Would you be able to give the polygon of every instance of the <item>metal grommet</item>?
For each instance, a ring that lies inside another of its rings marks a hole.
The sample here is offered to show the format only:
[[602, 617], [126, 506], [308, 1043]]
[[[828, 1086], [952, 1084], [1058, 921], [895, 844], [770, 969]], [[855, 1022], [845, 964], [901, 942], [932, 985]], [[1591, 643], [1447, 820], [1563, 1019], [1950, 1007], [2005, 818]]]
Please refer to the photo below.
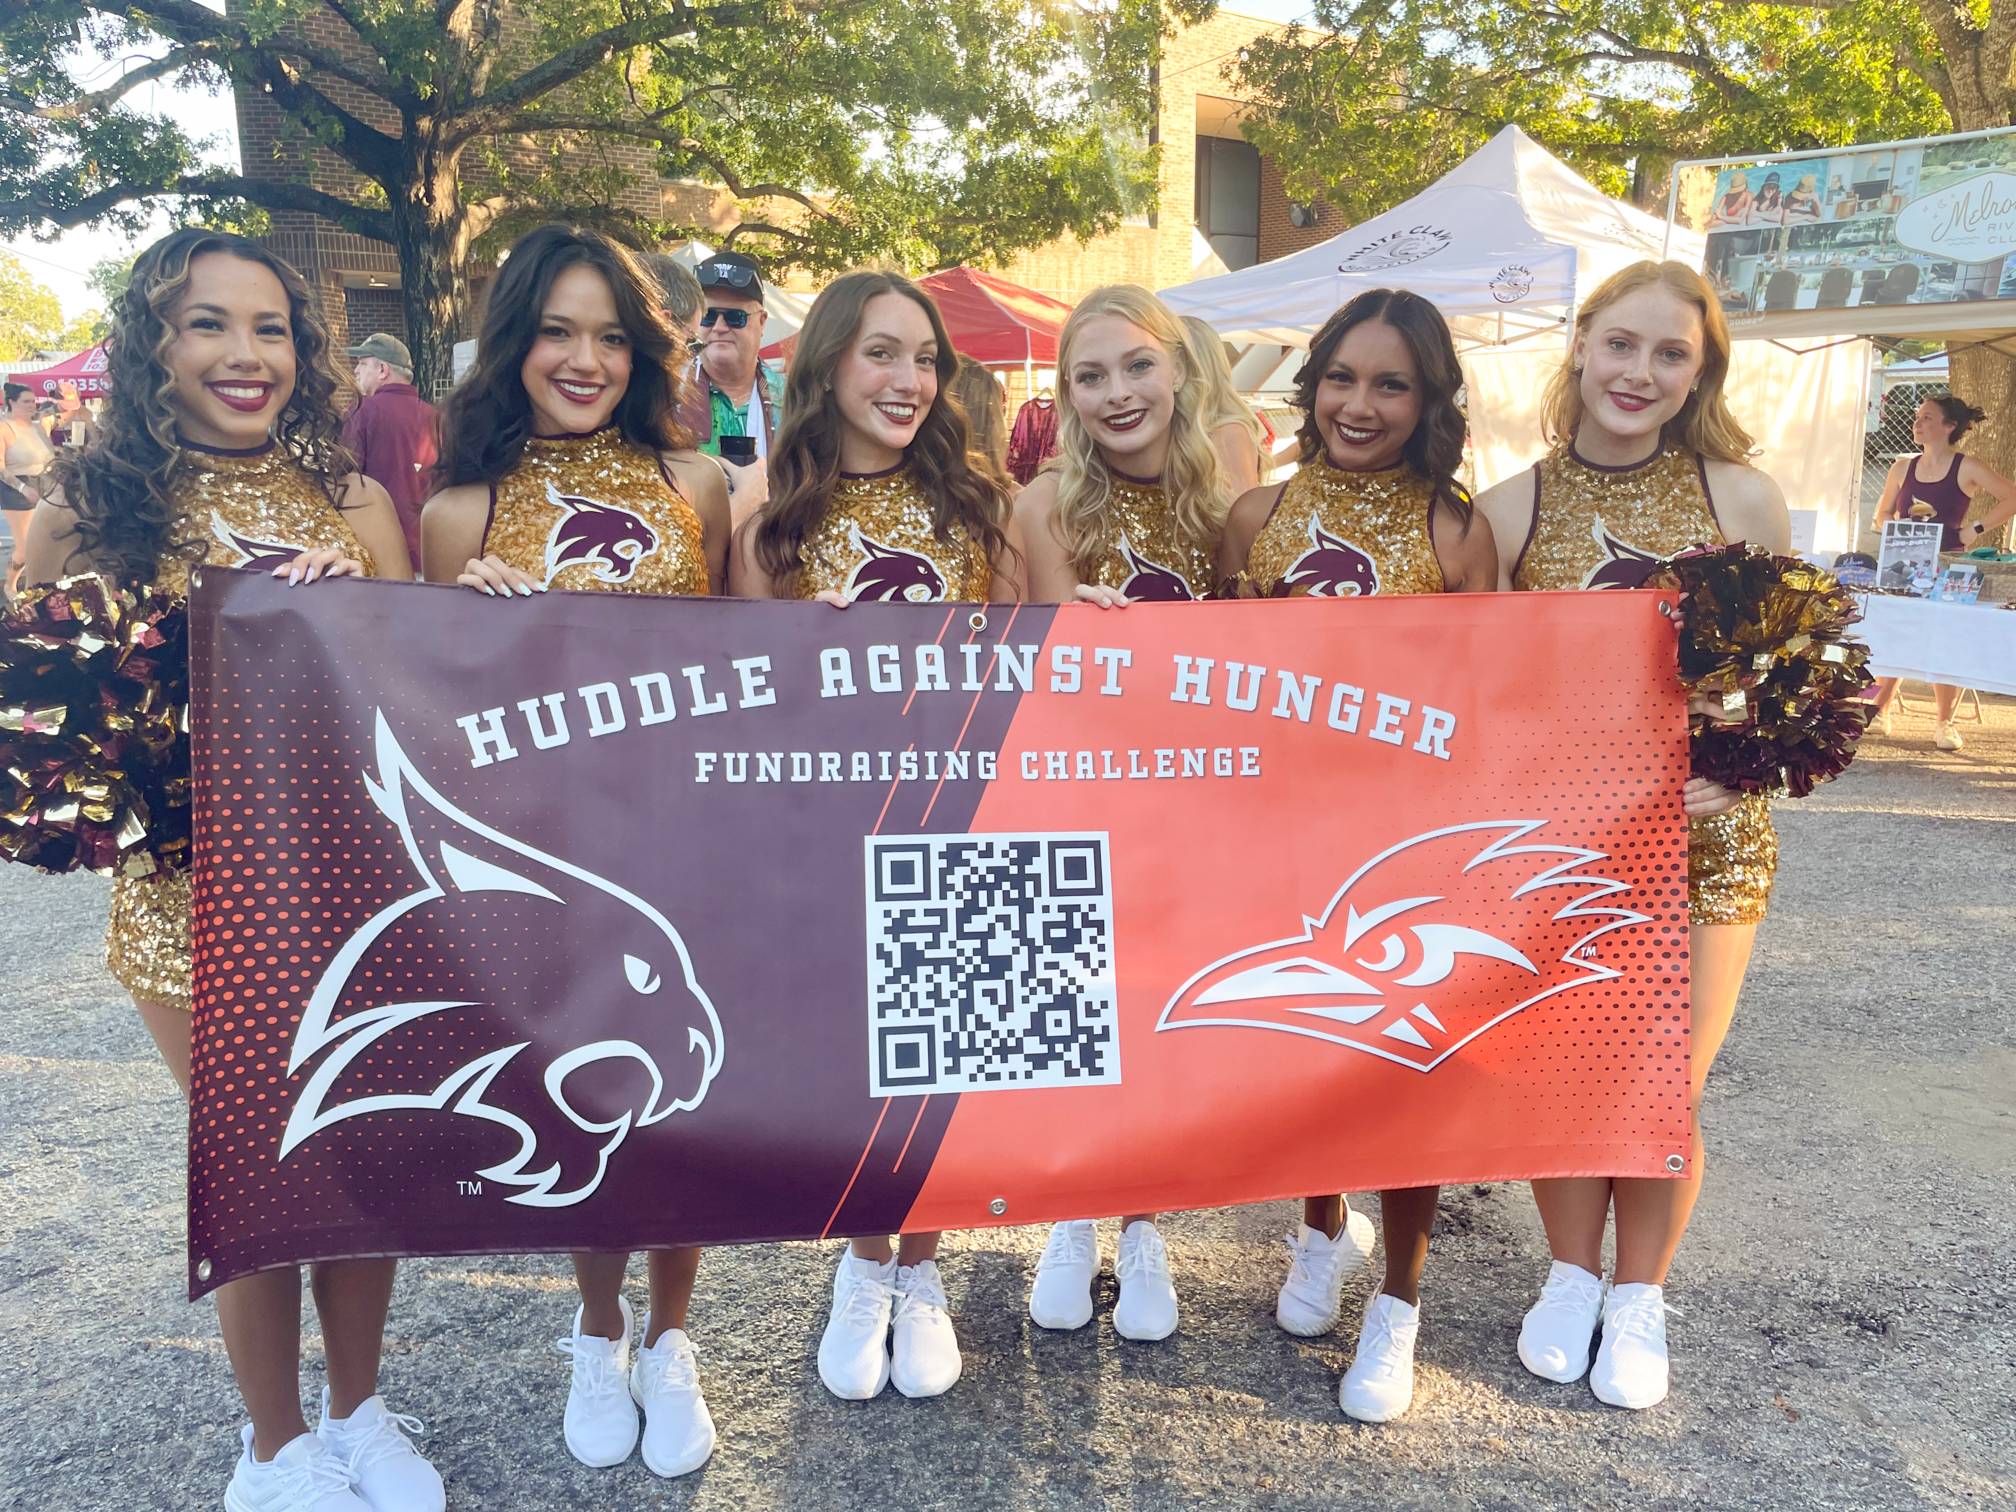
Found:
[[1666, 1157], [1665, 1165], [1668, 1170], [1676, 1175], [1685, 1172], [1687, 1163], [1686, 1158], [1682, 1155], [1675, 1153]]
[[1664, 617], [1671, 619], [1676, 612], [1675, 606], [1668, 600], [1662, 599], [1657, 602], [1658, 612]]
[[192, 592], [201, 588], [203, 579], [203, 564], [199, 563], [191, 566], [188, 573], [188, 581], [189, 587]]
[[196, 1268], [196, 1277], [199, 1282], [208, 1282], [213, 1274], [213, 1264], [208, 1258], [198, 1261]]
[[1005, 1198], [997, 1197], [989, 1201], [988, 1208], [990, 1214], [997, 1217], [1005, 1215], [1008, 1205]]
[[986, 614], [982, 611], [975, 611], [969, 617], [969, 627], [976, 632], [981, 632], [987, 630], [988, 620]]

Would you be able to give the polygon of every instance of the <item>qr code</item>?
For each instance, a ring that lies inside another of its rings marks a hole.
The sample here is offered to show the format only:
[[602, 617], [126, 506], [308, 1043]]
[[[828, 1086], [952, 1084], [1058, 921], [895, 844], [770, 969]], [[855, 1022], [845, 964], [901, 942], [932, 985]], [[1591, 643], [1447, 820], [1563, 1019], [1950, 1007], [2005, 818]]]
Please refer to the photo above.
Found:
[[866, 929], [872, 1094], [877, 1096], [1110, 1084], [1120, 1080], [1107, 836], [1102, 833], [867, 837]]

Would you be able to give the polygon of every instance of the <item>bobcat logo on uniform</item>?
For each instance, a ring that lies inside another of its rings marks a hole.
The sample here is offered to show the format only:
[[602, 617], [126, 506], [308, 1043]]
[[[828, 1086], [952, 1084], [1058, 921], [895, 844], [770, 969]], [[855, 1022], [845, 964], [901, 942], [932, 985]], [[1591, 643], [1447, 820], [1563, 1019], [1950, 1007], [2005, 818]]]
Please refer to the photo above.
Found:
[[230, 528], [219, 512], [213, 510], [211, 514], [212, 535], [233, 557], [226, 565], [257, 571], [271, 571], [292, 562], [306, 548], [280, 543], [266, 542], [240, 534]]
[[[512, 1190], [506, 1201], [537, 1207], [570, 1207], [595, 1193], [612, 1158], [631, 1132], [700, 1106], [724, 1059], [723, 1028], [679, 930], [654, 906], [612, 882], [488, 827], [444, 799], [409, 760], [380, 712], [375, 725], [376, 772], [363, 780], [376, 809], [398, 830], [416, 886], [361, 923], [329, 962], [306, 1004], [286, 1068], [298, 1085], [278, 1153], [283, 1162], [336, 1123], [388, 1112], [472, 1119], [499, 1126], [517, 1140], [510, 1155], [471, 1174]], [[519, 971], [490, 970], [479, 995], [409, 1000], [397, 985], [418, 939], [436, 947], [437, 958], [519, 943], [528, 959]], [[563, 992], [574, 1012], [612, 1037], [535, 1051], [518, 1026], [553, 1018], [553, 1000]], [[570, 942], [565, 950], [548, 949], [529, 935]], [[382, 960], [380, 941], [395, 936]]]
[[1174, 602], [1193, 601], [1195, 596], [1179, 573], [1138, 553], [1123, 532], [1118, 544], [1119, 555], [1130, 570], [1130, 575], [1119, 590], [1131, 600], [1147, 602]]
[[1287, 569], [1274, 592], [1276, 596], [1356, 597], [1376, 594], [1380, 586], [1376, 566], [1368, 554], [1343, 539], [1323, 529], [1319, 518], [1312, 514], [1307, 528], [1311, 544]]
[[940, 601], [946, 596], [946, 581], [939, 567], [926, 556], [877, 542], [855, 525], [850, 527], [853, 543], [861, 558], [846, 582], [845, 593], [847, 600], [929, 602]]
[[1578, 845], [1522, 843], [1544, 828], [1545, 820], [1470, 822], [1417, 835], [1378, 853], [1349, 876], [1318, 916], [1300, 918], [1300, 933], [1235, 952], [1199, 969], [1171, 998], [1159, 1018], [1157, 1032], [1202, 1027], [1262, 1030], [1330, 1042], [1427, 1072], [1498, 1023], [1570, 988], [1622, 975], [1596, 957], [1595, 940], [1648, 916], [1604, 902], [1630, 888], [1593, 870], [1608, 858]]
[[578, 564], [592, 567], [595, 581], [615, 586], [629, 581], [639, 564], [658, 549], [659, 539], [652, 527], [629, 509], [561, 492], [550, 482], [546, 486], [547, 502], [564, 513], [549, 535], [546, 550], [546, 582], [550, 582], [565, 567]]
[[1593, 523], [1592, 536], [1603, 554], [1603, 559], [1585, 578], [1581, 586], [1585, 589], [1635, 589], [1641, 587], [1662, 562], [1661, 558], [1631, 545], [1610, 533], [1599, 515]]

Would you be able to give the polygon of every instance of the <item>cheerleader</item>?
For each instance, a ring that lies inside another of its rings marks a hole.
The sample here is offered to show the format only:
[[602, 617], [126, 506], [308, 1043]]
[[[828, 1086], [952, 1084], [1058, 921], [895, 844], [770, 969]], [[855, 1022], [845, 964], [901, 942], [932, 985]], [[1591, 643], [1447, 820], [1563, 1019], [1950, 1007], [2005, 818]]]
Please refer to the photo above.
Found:
[[[1058, 406], [1058, 454], [1016, 498], [1015, 513], [1029, 556], [1032, 597], [1043, 602], [1090, 601], [1109, 608], [1137, 601], [1192, 601], [1208, 594], [1230, 493], [1206, 417], [1207, 385], [1187, 346], [1184, 326], [1154, 295], [1134, 285], [1114, 285], [1092, 291], [1075, 307], [1060, 336], [1058, 369], [1066, 400]], [[1112, 1320], [1121, 1337], [1143, 1341], [1166, 1339], [1178, 1326], [1179, 1308], [1164, 1241], [1151, 1213], [1124, 1216], [1115, 1267], [1120, 1289]], [[1027, 1309], [1034, 1323], [1049, 1329], [1077, 1329], [1093, 1316], [1092, 1283], [1100, 1265], [1096, 1222], [1089, 1219], [1054, 1224], [1032, 1282]]]
[[[935, 304], [915, 285], [898, 274], [863, 271], [842, 276], [820, 293], [800, 331], [769, 463], [769, 500], [737, 531], [729, 591], [754, 598], [814, 599], [841, 607], [856, 599], [977, 602], [1020, 599], [1023, 563], [1007, 522], [1007, 478], [970, 452], [965, 418], [945, 389], [956, 375], [959, 360]], [[875, 1397], [891, 1382], [910, 1398], [941, 1395], [957, 1381], [963, 1364], [936, 1259], [940, 1233], [853, 1238], [839, 1260], [829, 1318], [817, 1353], [820, 1379], [835, 1396], [853, 1401]]]
[[[421, 524], [425, 576], [501, 597], [529, 596], [552, 588], [701, 596], [724, 582], [730, 516], [721, 469], [697, 453], [675, 422], [677, 339], [659, 307], [660, 293], [633, 255], [595, 231], [549, 224], [526, 235], [512, 248], [490, 291], [474, 368], [444, 406], [440, 491], [426, 504]], [[711, 1455], [716, 1433], [700, 1389], [695, 1348], [684, 1330], [701, 1251], [682, 1247], [648, 1255], [650, 1307], [632, 1364], [633, 1312], [622, 1291], [629, 1255], [579, 1252], [572, 1256], [581, 1299], [570, 1336], [557, 1344], [573, 1363], [562, 1427], [568, 1450], [586, 1466], [623, 1463], [638, 1443], [641, 1406], [643, 1460], [652, 1472], [669, 1478], [695, 1470]]]
[[[1754, 446], [1728, 409], [1723, 390], [1731, 355], [1720, 302], [1699, 274], [1681, 263], [1645, 261], [1600, 284], [1578, 313], [1571, 352], [1546, 389], [1542, 423], [1553, 450], [1532, 468], [1487, 490], [1477, 505], [1494, 526], [1502, 565], [1512, 588], [1525, 591], [1638, 586], [1654, 561], [1701, 543], [1746, 542], [1788, 552], [1790, 520], [1778, 486], [1746, 462]], [[1594, 1395], [1615, 1407], [1647, 1408], [1664, 1399], [1669, 1381], [1663, 1284], [1701, 1186], [1704, 1153], [1698, 1121], [1702, 1088], [1731, 1021], [1758, 925], [1764, 916], [1777, 860], [1777, 842], [1767, 802], [1695, 777], [1680, 795], [1690, 824], [1692, 1158], [1683, 1179], [1556, 1179], [1532, 1183], [1554, 1260], [1538, 1301], [1524, 1318], [1519, 1357], [1534, 1374], [1565, 1384], [1588, 1372]], [[1615, 1210], [1615, 1272], [1607, 1290], [1600, 1271], [1605, 1228]], [[1589, 1348], [1600, 1323], [1603, 1339], [1592, 1367]]]
[[[58, 460], [55, 487], [31, 529], [25, 580], [42, 585], [81, 571], [186, 595], [192, 567], [282, 560], [272, 570], [293, 585], [368, 572], [405, 581], [412, 575], [396, 513], [382, 486], [356, 473], [340, 447], [328, 334], [301, 275], [266, 249], [237, 236], [190, 227], [170, 234], [139, 255], [108, 340], [110, 393], [102, 427], [86, 450]], [[311, 1267], [311, 1287], [322, 1326], [328, 1380], [317, 1430], [308, 1430], [300, 1402], [300, 1272], [291, 1268], [263, 1272], [223, 1285], [215, 1293], [221, 1333], [250, 1421], [224, 1500], [230, 1512], [436, 1512], [445, 1505], [441, 1479], [404, 1436], [417, 1423], [388, 1411], [376, 1388], [394, 1261], [327, 1262]], [[191, 886], [186, 872], [115, 880], [108, 927], [107, 959], [186, 1096], [191, 1074]]]
[[[1233, 505], [1221, 548], [1218, 572], [1243, 594], [1260, 597], [1385, 595], [1493, 591], [1499, 574], [1493, 532], [1454, 475], [1462, 460], [1467, 424], [1458, 399], [1464, 379], [1446, 323], [1432, 303], [1410, 292], [1380, 289], [1360, 294], [1325, 322], [1296, 377], [1296, 407], [1303, 411], [1298, 470], [1285, 484], [1249, 490]], [[1440, 1189], [1425, 1186], [1380, 1193], [1387, 1252], [1384, 1282], [1367, 1307], [1353, 1363], [1339, 1385], [1342, 1411], [1361, 1421], [1383, 1422], [1401, 1415], [1411, 1403], [1419, 1292]], [[1277, 1298], [1277, 1323], [1300, 1337], [1326, 1334], [1339, 1320], [1342, 1282], [1370, 1257], [1374, 1239], [1372, 1224], [1340, 1195], [1307, 1198], [1298, 1232], [1289, 1238], [1290, 1269]]]

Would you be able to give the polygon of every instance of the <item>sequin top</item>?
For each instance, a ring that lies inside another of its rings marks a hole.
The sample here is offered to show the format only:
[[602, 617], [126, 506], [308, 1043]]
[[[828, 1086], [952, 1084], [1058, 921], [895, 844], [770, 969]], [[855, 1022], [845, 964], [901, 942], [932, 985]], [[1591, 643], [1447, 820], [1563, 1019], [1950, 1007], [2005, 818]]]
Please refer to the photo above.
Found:
[[[369, 573], [377, 569], [318, 480], [280, 446], [271, 442], [249, 453], [188, 449], [169, 490], [177, 509], [206, 540], [205, 563], [269, 571], [310, 549], [335, 546], [363, 561]], [[156, 584], [181, 596], [188, 592], [188, 562], [164, 559], [156, 575]]]
[[1115, 474], [1105, 508], [1112, 525], [1113, 543], [1097, 564], [1091, 582], [1123, 592], [1129, 599], [1144, 601], [1187, 601], [1205, 597], [1213, 587], [1215, 543], [1203, 547], [1182, 538], [1167, 495], [1159, 481], [1138, 480]]
[[1447, 587], [1430, 529], [1434, 485], [1407, 466], [1365, 473], [1341, 470], [1320, 459], [1305, 464], [1285, 485], [1271, 513], [1251, 545], [1240, 579], [1241, 590], [1267, 597], [1441, 594]]
[[481, 548], [552, 588], [704, 596], [710, 588], [702, 522], [690, 502], [669, 483], [658, 452], [628, 442], [613, 425], [585, 436], [531, 437], [517, 466], [493, 486], [491, 511]]
[[842, 474], [819, 526], [807, 536], [801, 547], [802, 566], [792, 587], [797, 598], [808, 599], [823, 591], [838, 591], [850, 600], [986, 602], [993, 574], [983, 546], [968, 537], [940, 541], [933, 532], [931, 505], [905, 465], [887, 472], [864, 475]]
[[1696, 544], [1720, 544], [1723, 540], [1701, 457], [1685, 447], [1666, 447], [1647, 462], [1624, 468], [1605, 468], [1582, 461], [1570, 445], [1558, 447], [1535, 466], [1535, 520], [1512, 575], [1515, 590], [1570, 590], [1588, 588], [1634, 588], [1642, 585], [1655, 563]]

